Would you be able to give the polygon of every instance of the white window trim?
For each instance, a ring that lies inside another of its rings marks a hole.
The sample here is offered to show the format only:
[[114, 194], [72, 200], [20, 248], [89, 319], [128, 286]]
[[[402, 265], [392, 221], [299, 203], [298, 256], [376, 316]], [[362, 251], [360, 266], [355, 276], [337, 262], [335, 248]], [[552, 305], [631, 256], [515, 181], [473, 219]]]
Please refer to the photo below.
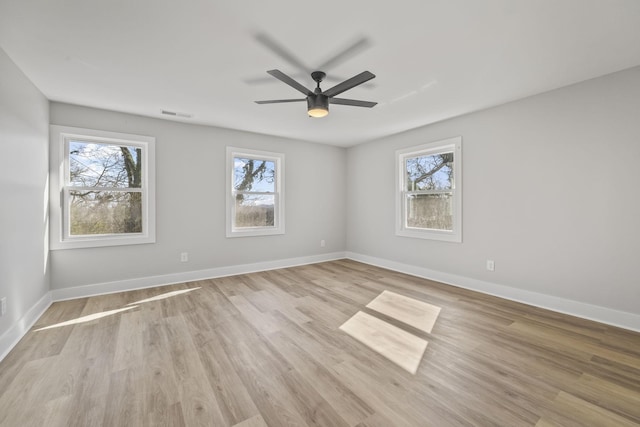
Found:
[[[226, 152], [226, 238], [261, 236], [285, 234], [285, 206], [284, 183], [284, 172], [285, 154], [227, 146]], [[235, 211], [235, 192], [233, 188], [234, 182], [234, 168], [233, 166], [235, 157], [240, 157], [273, 161], [276, 166], [276, 178], [274, 212], [274, 227], [240, 227], [236, 228], [234, 225]]]
[[[462, 242], [462, 137], [458, 136], [422, 145], [396, 150], [396, 236], [408, 237], [453, 242]], [[454, 174], [453, 203], [453, 231], [443, 230], [413, 228], [406, 226], [405, 179], [405, 158], [442, 153], [449, 151], [454, 151]]]
[[[51, 158], [50, 171], [50, 222], [51, 228], [50, 249], [55, 250], [155, 243], [155, 138], [152, 137], [64, 126], [50, 125]], [[68, 231], [68, 212], [63, 207], [64, 201], [65, 181], [69, 168], [68, 160], [66, 154], [67, 141], [73, 138], [105, 143], [142, 147], [144, 169], [142, 178], [144, 187], [143, 194], [142, 214], [143, 232], [128, 235], [69, 236]]]

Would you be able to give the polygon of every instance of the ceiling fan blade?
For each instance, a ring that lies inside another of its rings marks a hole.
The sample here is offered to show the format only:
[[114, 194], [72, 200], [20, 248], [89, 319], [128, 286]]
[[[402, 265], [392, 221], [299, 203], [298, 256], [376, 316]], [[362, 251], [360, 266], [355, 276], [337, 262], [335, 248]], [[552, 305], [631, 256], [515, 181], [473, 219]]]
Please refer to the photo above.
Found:
[[268, 70], [267, 73], [287, 84], [292, 87], [301, 92], [307, 96], [313, 95], [313, 92], [304, 86], [282, 72], [278, 70]]
[[282, 103], [299, 102], [306, 101], [306, 99], [283, 99], [279, 100], [273, 100], [253, 101], [258, 104], [265, 104]]
[[375, 75], [368, 71], [365, 71], [323, 92], [323, 94], [329, 97], [332, 97], [363, 83], [376, 77]]
[[328, 70], [334, 67], [369, 47], [371, 43], [367, 38], [363, 37], [353, 43], [332, 57], [328, 59], [323, 63], [315, 69], [322, 70]]
[[279, 43], [265, 33], [256, 33], [254, 36], [256, 40], [272, 51], [283, 59], [306, 74], [310, 73], [312, 71], [298, 59], [295, 55], [290, 52]]
[[378, 102], [363, 101], [359, 100], [355, 100], [340, 98], [329, 98], [329, 102], [332, 104], [346, 105], [371, 108], [378, 104], [376, 103]]

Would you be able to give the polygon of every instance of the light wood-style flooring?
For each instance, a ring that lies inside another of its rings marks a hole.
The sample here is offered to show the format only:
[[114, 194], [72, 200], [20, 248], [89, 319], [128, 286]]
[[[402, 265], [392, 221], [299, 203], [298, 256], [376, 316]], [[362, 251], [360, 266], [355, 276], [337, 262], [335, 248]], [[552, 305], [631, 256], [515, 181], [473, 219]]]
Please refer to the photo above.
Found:
[[[233, 426], [237, 427], [334, 426], [382, 427], [401, 426], [640, 426], [640, 334], [425, 280], [348, 260], [330, 262], [54, 303], [0, 365], [0, 426], [22, 427], [27, 426]], [[341, 330], [340, 326], [360, 311], [429, 342], [414, 376]], [[441, 308], [430, 334], [365, 306], [385, 290]]]

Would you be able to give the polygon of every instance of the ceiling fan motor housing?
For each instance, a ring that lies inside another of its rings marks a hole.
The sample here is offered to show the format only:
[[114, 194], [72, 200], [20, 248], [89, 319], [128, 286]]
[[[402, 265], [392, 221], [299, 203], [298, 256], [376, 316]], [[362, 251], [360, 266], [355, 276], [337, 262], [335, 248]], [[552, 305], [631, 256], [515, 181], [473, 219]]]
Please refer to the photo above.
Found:
[[328, 111], [329, 105], [329, 97], [321, 93], [315, 93], [315, 94], [307, 96], [308, 110], [323, 109]]

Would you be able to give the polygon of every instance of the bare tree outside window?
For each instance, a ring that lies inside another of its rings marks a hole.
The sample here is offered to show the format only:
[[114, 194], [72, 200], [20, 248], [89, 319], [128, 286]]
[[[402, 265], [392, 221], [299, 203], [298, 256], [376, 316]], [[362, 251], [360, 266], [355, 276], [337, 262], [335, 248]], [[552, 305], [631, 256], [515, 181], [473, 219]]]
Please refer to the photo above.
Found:
[[84, 141], [70, 140], [68, 144], [69, 174], [68, 180], [69, 226], [71, 236], [142, 233], [142, 179], [143, 173], [142, 148], [133, 146], [124, 146]]
[[275, 181], [276, 177], [275, 162], [267, 160], [235, 157], [234, 162], [235, 217], [235, 227], [271, 227], [275, 226], [274, 212], [275, 208]]
[[452, 210], [453, 166], [454, 156], [452, 152], [429, 155], [406, 158], [405, 163], [406, 187], [406, 227], [442, 230], [453, 230], [453, 224]]

